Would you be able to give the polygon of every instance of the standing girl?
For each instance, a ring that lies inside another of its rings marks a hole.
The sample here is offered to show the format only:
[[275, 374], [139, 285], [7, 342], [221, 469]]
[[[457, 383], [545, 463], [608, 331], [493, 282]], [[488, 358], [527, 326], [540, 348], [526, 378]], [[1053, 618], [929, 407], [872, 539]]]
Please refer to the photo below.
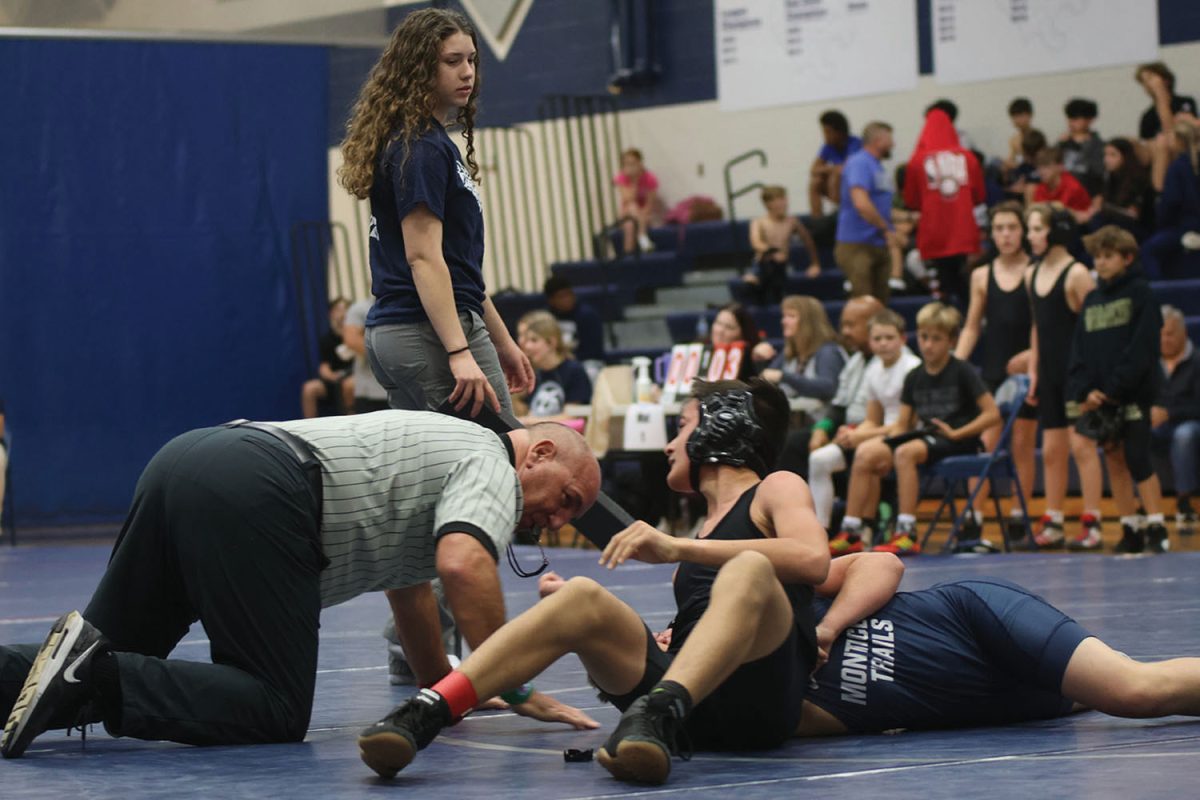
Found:
[[[354, 108], [342, 148], [344, 163], [339, 172], [340, 183], [355, 197], [371, 199], [370, 256], [372, 292], [377, 299], [367, 319], [367, 347], [373, 371], [387, 391], [392, 408], [435, 408], [448, 398], [460, 409], [469, 405], [473, 416], [485, 404], [511, 413], [510, 392], [527, 391], [534, 385], [531, 365], [512, 338], [486, 294], [482, 271], [483, 217], [475, 181], [478, 170], [474, 155], [473, 134], [479, 88], [477, 36], [464, 15], [437, 9], [424, 9], [410, 14], [398, 28], [367, 81]], [[461, 127], [466, 144], [466, 165], [445, 129], [452, 124]]]
[[1031, 336], [1031, 402], [1036, 404], [1042, 430], [1045, 509], [1035, 540], [1039, 547], [1058, 547], [1064, 544], [1063, 511], [1068, 479], [1068, 456], [1073, 453], [1080, 478], [1084, 508], [1080, 521], [1080, 534], [1068, 544], [1073, 549], [1098, 549], [1101, 545], [1101, 502], [1102, 484], [1099, 459], [1095, 444], [1067, 426], [1065, 386], [1069, 354], [1077, 318], [1085, 296], [1096, 286], [1087, 268], [1073, 258], [1066, 248], [1077, 234], [1072, 214], [1060, 206], [1034, 204], [1026, 211], [1027, 237], [1036, 262], [1027, 279], [1033, 311], [1033, 324]]

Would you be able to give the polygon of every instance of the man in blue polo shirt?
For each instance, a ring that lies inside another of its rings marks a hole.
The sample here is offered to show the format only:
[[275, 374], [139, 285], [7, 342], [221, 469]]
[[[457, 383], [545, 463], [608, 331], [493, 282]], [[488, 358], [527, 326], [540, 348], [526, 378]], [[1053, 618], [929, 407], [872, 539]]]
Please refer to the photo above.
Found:
[[890, 293], [888, 283], [890, 272], [889, 245], [899, 244], [890, 219], [894, 182], [882, 163], [890, 158], [893, 144], [892, 127], [885, 122], [872, 122], [864, 128], [862, 149], [847, 158], [842, 172], [835, 253], [836, 262], [850, 283], [850, 296], [871, 295], [886, 303]]

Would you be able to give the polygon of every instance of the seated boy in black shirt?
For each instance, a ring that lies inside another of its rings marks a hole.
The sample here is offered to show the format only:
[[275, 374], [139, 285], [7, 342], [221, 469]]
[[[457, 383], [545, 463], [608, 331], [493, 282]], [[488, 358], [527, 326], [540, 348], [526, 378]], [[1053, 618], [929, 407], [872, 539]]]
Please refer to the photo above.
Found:
[[[1158, 360], [1162, 316], [1151, 289], [1135, 262], [1139, 247], [1132, 233], [1111, 224], [1084, 239], [1100, 280], [1098, 286], [1085, 297], [1074, 334], [1066, 384], [1067, 415], [1076, 421], [1076, 431], [1104, 446], [1112, 492], [1122, 519], [1123, 537], [1116, 547], [1117, 552], [1138, 553], [1147, 547], [1153, 552], [1163, 552], [1170, 546], [1162, 512], [1161, 489], [1150, 458], [1151, 444], [1150, 408], [1156, 397], [1161, 375]], [[1138, 491], [1147, 512], [1144, 522], [1138, 514], [1131, 478], [1138, 483]]]
[[936, 301], [923, 307], [917, 317], [918, 341], [924, 363], [910, 371], [904, 382], [897, 428], [908, 432], [892, 438], [868, 441], [856, 451], [843, 529], [861, 528], [861, 519], [851, 515], [856, 511], [865, 510], [878, 503], [878, 481], [895, 467], [899, 506], [895, 531], [889, 540], [873, 549], [903, 555], [919, 553], [915, 514], [919, 497], [919, 467], [955, 455], [974, 454], [982, 449], [980, 434], [1002, 421], [995, 401], [972, 366], [952, 356], [962, 320], [959, 310]]

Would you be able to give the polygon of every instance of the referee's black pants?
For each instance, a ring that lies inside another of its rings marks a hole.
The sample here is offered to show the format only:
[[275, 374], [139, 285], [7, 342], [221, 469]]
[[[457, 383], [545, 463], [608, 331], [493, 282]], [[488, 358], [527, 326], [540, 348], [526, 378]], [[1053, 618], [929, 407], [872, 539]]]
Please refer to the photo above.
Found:
[[[83, 616], [111, 641], [119, 671], [120, 699], [116, 704], [100, 697], [100, 718], [114, 735], [201, 745], [298, 741], [305, 736], [311, 713], [317, 659], [320, 604], [319, 575], [325, 563], [319, 540], [320, 483], [290, 450], [268, 433], [246, 428], [207, 428], [186, 433], [169, 442], [148, 464], [137, 485], [132, 506], [103, 576]], [[10, 705], [31, 665], [37, 644], [0, 648], [0, 693]], [[197, 619], [202, 623], [210, 641], [211, 663], [166, 658]]]

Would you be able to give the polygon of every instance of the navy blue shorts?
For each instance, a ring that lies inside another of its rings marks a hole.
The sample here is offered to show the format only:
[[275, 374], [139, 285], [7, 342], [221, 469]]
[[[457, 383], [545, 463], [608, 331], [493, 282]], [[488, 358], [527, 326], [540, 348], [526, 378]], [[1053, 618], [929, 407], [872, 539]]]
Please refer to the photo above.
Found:
[[924, 729], [1003, 724], [1057, 717], [1070, 712], [1073, 703], [1061, 694], [1062, 681], [1070, 658], [1089, 632], [1035, 594], [1011, 582], [989, 578], [944, 583], [927, 590], [901, 593], [868, 620], [850, 629], [831, 647], [830, 662], [817, 672], [808, 699], [840, 720], [853, 732], [867, 733], [896, 729]]
[[[799, 631], [793, 626], [786, 640], [772, 653], [760, 659], [742, 665], [711, 694], [695, 706], [686, 723], [686, 729], [696, 749], [721, 751], [738, 750], [763, 750], [778, 747], [794, 734], [799, 722], [812, 664], [805, 656]], [[600, 696], [623, 712], [638, 698], [646, 694], [663, 678], [675, 655], [661, 650], [647, 625], [646, 668], [640, 683], [625, 695], [613, 696], [601, 691]]]

